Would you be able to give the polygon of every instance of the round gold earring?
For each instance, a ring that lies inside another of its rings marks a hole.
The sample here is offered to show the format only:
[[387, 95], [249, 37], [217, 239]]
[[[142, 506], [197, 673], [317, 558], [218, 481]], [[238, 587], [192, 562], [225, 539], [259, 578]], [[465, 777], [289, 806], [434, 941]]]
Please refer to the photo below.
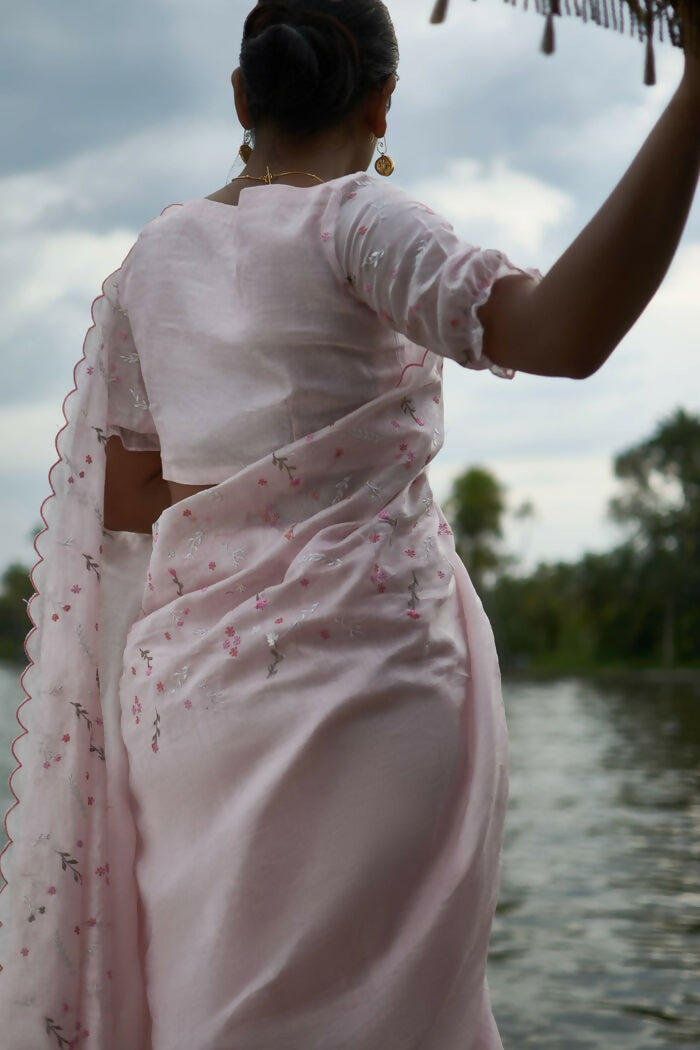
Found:
[[381, 139], [384, 144], [384, 150], [375, 163], [375, 169], [377, 173], [383, 176], [389, 176], [395, 171], [395, 165], [391, 157], [386, 154], [386, 146], [385, 139]]
[[245, 164], [247, 163], [253, 151], [251, 147], [252, 133], [250, 129], [246, 129], [244, 135], [244, 141], [239, 150], [239, 155]]

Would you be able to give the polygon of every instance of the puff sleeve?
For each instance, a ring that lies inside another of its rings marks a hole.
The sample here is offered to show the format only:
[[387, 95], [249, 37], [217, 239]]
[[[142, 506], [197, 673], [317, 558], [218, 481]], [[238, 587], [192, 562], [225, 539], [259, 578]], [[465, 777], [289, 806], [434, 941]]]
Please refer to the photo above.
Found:
[[465, 367], [478, 370], [488, 369], [501, 378], [513, 378], [515, 372], [490, 362], [483, 353], [483, 327], [475, 311], [486, 302], [496, 281], [507, 275], [527, 275], [539, 283], [544, 277], [538, 269], [523, 269], [514, 265], [503, 252], [474, 246], [458, 238], [449, 222], [400, 188], [383, 184], [365, 174], [347, 183], [341, 190], [334, 230], [334, 245], [337, 262], [351, 292], [405, 338]]
[[101, 316], [103, 343], [102, 349], [108, 387], [107, 420], [107, 436], [119, 435], [125, 448], [132, 451], [160, 451], [160, 441], [150, 409], [148, 395], [128, 315], [120, 300], [120, 288], [125, 275], [126, 260], [121, 268], [109, 277], [103, 286], [104, 300]]

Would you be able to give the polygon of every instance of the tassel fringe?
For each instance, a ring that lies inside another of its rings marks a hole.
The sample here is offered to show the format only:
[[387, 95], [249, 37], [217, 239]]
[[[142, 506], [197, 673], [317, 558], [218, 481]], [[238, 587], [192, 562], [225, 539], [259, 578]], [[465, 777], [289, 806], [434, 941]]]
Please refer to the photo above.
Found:
[[[686, 44], [684, 27], [678, 12], [678, 0], [572, 0], [574, 7], [573, 13], [569, 0], [563, 0], [567, 16], [574, 14], [586, 23], [590, 19], [596, 24], [625, 33], [625, 8], [630, 16], [630, 36], [637, 34], [640, 41], [646, 41], [644, 84], [653, 87], [656, 83], [654, 43], [654, 27], [659, 26], [659, 41], [664, 43], [664, 22], [668, 29], [670, 42], [673, 46], [685, 48]], [[546, 55], [554, 55], [556, 46], [554, 16], [562, 17], [561, 0], [534, 0], [537, 13], [546, 15], [545, 27], [540, 51]], [[700, 3], [692, 10], [695, 17], [690, 26], [690, 49], [700, 59]], [[439, 24], [445, 21], [450, 0], [435, 0], [430, 19], [430, 24]], [[503, 0], [514, 6], [517, 0]], [[528, 11], [528, 0], [524, 0], [524, 10]], [[608, 13], [608, 2], [611, 6], [612, 20]]]

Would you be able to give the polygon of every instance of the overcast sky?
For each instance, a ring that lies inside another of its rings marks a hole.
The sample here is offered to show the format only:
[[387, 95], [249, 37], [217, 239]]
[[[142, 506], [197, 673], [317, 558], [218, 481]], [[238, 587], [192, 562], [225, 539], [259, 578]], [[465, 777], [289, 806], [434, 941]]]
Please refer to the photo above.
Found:
[[[64, 421], [61, 409], [91, 320], [90, 307], [105, 277], [119, 266], [143, 227], [168, 204], [208, 195], [242, 170], [236, 154], [243, 135], [234, 110], [230, 76], [238, 61], [243, 21], [254, 0], [125, 0], [112, 4], [26, 1], [4, 7], [1, 43], [3, 149], [0, 154], [0, 253], [1, 349], [0, 484], [2, 488], [2, 566], [17, 558], [32, 566], [36, 557], [28, 535], [49, 490], [47, 474], [56, 457], [53, 440]], [[549, 270], [602, 205], [624, 174], [680, 82], [684, 54], [669, 44], [656, 44], [657, 86], [643, 85], [644, 45], [637, 39], [570, 17], [555, 18], [557, 47], [554, 57], [539, 52], [545, 18], [500, 0], [453, 0], [446, 25], [428, 24], [432, 0], [395, 0], [389, 3], [399, 39], [401, 79], [389, 115], [387, 147], [396, 164], [394, 182], [447, 218], [466, 242], [501, 249], [519, 266]], [[428, 471], [437, 500], [446, 500], [454, 477], [469, 465], [485, 465], [507, 484], [510, 506], [531, 498], [539, 513], [529, 525], [509, 525], [506, 541], [528, 567], [540, 560], [568, 559], [613, 545], [620, 535], [606, 519], [607, 500], [617, 487], [610, 467], [613, 455], [643, 438], [676, 407], [700, 411], [700, 208], [696, 199], [676, 257], [655, 299], [603, 369], [584, 383], [519, 375], [512, 383], [444, 362], [446, 444]]]

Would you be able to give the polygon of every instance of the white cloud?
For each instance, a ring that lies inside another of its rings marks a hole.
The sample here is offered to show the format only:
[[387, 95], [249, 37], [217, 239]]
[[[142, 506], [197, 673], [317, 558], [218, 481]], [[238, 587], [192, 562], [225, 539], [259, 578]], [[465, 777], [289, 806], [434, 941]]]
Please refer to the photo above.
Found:
[[449, 160], [439, 176], [411, 184], [410, 191], [414, 197], [428, 204], [451, 221], [459, 237], [483, 247], [500, 247], [517, 263], [518, 258], [540, 258], [545, 237], [560, 224], [571, 217], [575, 209], [575, 203], [571, 195], [539, 179], [513, 169], [503, 156], [493, 157], [488, 165], [472, 158], [456, 158]]

